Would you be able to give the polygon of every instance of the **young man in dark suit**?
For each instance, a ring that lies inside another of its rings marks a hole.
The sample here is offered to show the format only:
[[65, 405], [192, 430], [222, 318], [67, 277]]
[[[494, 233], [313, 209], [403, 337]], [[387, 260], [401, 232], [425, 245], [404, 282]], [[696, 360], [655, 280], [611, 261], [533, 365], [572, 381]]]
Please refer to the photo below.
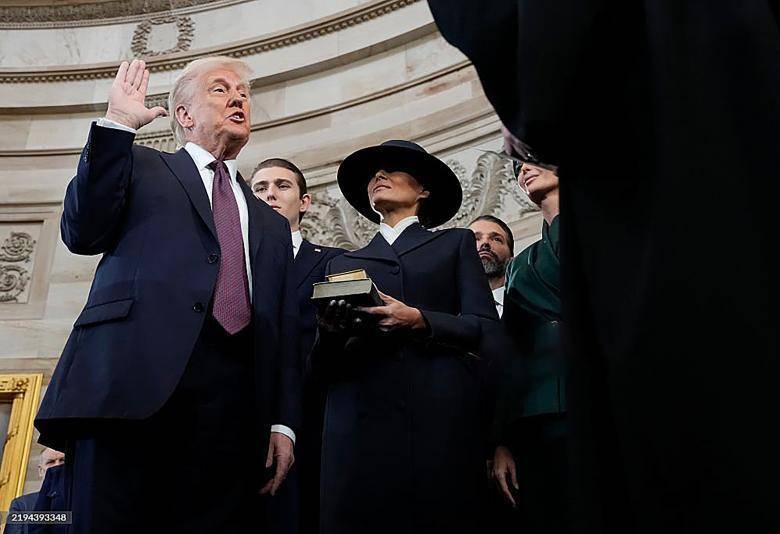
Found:
[[[109, 93], [107, 115], [92, 126], [75, 175], [66, 192], [61, 226], [63, 243], [75, 254], [102, 254], [84, 311], [78, 317], [36, 418], [41, 443], [67, 452], [66, 483], [74, 533], [177, 532], [244, 532], [259, 522], [262, 507], [257, 493], [275, 493], [293, 461], [293, 446], [300, 416], [300, 370], [297, 356], [290, 231], [286, 220], [255, 198], [237, 170], [236, 158], [250, 134], [249, 68], [242, 61], [214, 56], [193, 61], [180, 73], [168, 97], [173, 131], [183, 148], [172, 155], [133, 144], [136, 130], [167, 112], [162, 108], [146, 109], [144, 102], [149, 76], [143, 61], [123, 62]], [[253, 469], [235, 470], [235, 458], [245, 454], [249, 447], [267, 460]], [[172, 464], [161, 451], [175, 442], [179, 461]], [[170, 480], [176, 480], [176, 491], [170, 491]]]
[[[298, 307], [300, 361], [302, 368], [314, 343], [316, 332], [315, 309], [311, 301], [313, 284], [324, 280], [326, 267], [330, 259], [345, 252], [341, 249], [312, 244], [303, 238], [300, 229], [300, 223], [312, 202], [303, 173], [294, 163], [281, 158], [271, 158], [260, 163], [254, 170], [251, 183], [253, 193], [287, 219], [291, 227], [294, 262], [293, 269]], [[298, 464], [291, 472], [287, 485], [279, 496], [280, 504], [272, 509], [271, 522], [273, 531], [288, 534], [298, 532], [314, 534], [318, 532], [319, 486], [319, 465], [324, 397], [324, 388], [311, 376], [307, 376], [304, 381], [303, 422], [298, 450]]]

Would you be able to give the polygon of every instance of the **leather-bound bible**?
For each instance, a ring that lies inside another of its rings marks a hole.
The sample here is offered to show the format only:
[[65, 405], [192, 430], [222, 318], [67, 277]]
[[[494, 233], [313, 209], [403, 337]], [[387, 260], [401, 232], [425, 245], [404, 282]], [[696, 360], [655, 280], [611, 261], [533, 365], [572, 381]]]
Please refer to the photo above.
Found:
[[384, 305], [376, 287], [363, 268], [342, 273], [338, 273], [326, 276], [327, 281], [313, 284], [313, 290], [312, 301], [319, 307], [323, 307], [333, 300], [343, 300], [354, 306], [368, 307]]

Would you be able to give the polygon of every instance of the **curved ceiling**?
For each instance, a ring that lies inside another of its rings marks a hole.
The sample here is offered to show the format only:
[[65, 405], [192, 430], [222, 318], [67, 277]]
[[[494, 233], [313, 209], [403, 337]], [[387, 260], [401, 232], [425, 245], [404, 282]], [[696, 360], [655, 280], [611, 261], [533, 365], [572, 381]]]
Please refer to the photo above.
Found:
[[0, 29], [53, 28], [91, 26], [139, 20], [145, 17], [175, 13], [182, 14], [247, 2], [251, 0], [61, 0], [0, 0]]

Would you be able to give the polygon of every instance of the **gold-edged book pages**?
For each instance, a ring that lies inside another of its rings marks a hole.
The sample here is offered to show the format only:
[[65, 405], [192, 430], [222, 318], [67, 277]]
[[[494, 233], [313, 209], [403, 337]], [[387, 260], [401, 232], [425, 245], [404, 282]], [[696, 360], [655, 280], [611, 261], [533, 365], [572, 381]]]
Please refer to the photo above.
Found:
[[326, 276], [327, 282], [337, 282], [359, 280], [368, 280], [368, 275], [364, 269], [358, 269], [339, 273], [331, 274]]

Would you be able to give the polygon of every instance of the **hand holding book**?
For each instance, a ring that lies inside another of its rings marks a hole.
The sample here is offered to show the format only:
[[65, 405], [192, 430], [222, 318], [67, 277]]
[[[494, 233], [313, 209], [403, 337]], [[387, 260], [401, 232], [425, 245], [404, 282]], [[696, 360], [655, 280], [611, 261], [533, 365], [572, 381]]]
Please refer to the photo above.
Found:
[[319, 325], [328, 332], [344, 332], [351, 329], [367, 328], [376, 325], [380, 331], [387, 332], [403, 328], [416, 329], [423, 329], [427, 327], [425, 320], [419, 310], [379, 291], [375, 285], [364, 270], [360, 269], [326, 276], [328, 281], [314, 284], [312, 300], [317, 304]]
[[380, 330], [386, 332], [402, 328], [417, 329], [424, 329], [427, 325], [419, 309], [411, 307], [400, 301], [379, 291], [378, 293], [384, 305], [368, 307], [362, 306], [357, 308], [358, 311], [368, 314], [377, 318], [377, 324]]

